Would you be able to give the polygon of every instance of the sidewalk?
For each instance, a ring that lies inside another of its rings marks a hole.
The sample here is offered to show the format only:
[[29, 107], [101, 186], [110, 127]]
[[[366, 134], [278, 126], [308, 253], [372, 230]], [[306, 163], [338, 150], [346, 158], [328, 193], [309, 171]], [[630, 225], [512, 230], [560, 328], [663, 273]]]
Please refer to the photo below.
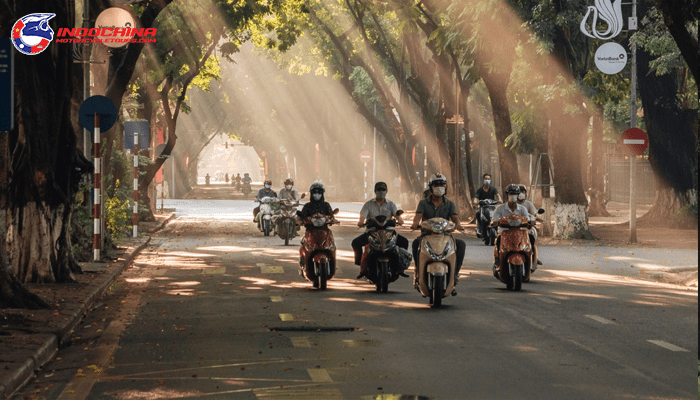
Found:
[[0, 399], [7, 399], [53, 357], [81, 320], [94, 306], [102, 294], [132, 261], [150, 242], [150, 235], [161, 229], [173, 218], [174, 214], [158, 215], [156, 222], [138, 224], [143, 237], [121, 239], [116, 250], [108, 254], [114, 261], [102, 263], [80, 263], [85, 274], [75, 276], [78, 282], [74, 284], [49, 285], [29, 284], [28, 288], [50, 304], [52, 308], [41, 310], [0, 309]]

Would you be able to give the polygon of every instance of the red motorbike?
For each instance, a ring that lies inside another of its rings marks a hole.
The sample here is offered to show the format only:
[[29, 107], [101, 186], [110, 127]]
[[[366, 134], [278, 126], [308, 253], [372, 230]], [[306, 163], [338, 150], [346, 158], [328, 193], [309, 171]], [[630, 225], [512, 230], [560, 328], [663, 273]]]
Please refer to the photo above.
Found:
[[[300, 220], [299, 224], [304, 226], [306, 230], [305, 234], [301, 241], [300, 252], [300, 273], [304, 278], [312, 283], [313, 287], [324, 291], [327, 287], [327, 281], [333, 278], [336, 271], [336, 248], [332, 232], [327, 226], [340, 223], [331, 215], [315, 214], [311, 216]], [[333, 213], [334, 215], [338, 213], [340, 209], [335, 209]]]
[[529, 281], [531, 272], [532, 254], [532, 247], [528, 235], [531, 224], [528, 218], [514, 214], [501, 218], [498, 222], [498, 227], [507, 229], [499, 233], [500, 244], [494, 247], [494, 260], [496, 260], [494, 267], [494, 276], [502, 282], [506, 284], [507, 289], [517, 291], [521, 289], [523, 281]]

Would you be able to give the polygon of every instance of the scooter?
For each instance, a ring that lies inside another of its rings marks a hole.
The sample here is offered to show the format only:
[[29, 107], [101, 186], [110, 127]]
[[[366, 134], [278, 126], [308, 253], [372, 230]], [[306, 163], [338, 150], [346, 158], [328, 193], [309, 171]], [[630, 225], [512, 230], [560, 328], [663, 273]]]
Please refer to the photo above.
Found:
[[[288, 246], [290, 240], [297, 236], [297, 230], [296, 217], [297, 207], [300, 205], [298, 201], [294, 201], [290, 199], [281, 199], [279, 202], [279, 209], [277, 210], [272, 218], [273, 225], [276, 226], [276, 234], [285, 242], [285, 246]], [[305, 198], [305, 194], [301, 194], [301, 198]]]
[[451, 234], [455, 229], [455, 223], [442, 218], [432, 218], [421, 223], [421, 230], [425, 235], [421, 239], [414, 277], [414, 286], [424, 297], [428, 297], [430, 306], [434, 308], [440, 307], [443, 298], [454, 290], [454, 271], [456, 264], [456, 243]]
[[494, 245], [497, 234], [496, 228], [490, 226], [493, 214], [498, 203], [496, 200], [486, 199], [484, 200], [480, 200], [478, 204], [480, 208], [480, 218], [477, 222], [476, 233], [477, 237], [482, 239], [485, 245]]
[[252, 191], [250, 182], [243, 182], [242, 185], [241, 190], [244, 196], [247, 197], [251, 192]]
[[[493, 268], [494, 277], [505, 283], [508, 290], [515, 291], [519, 291], [522, 287], [522, 283], [530, 280], [531, 268], [533, 260], [533, 253], [528, 234], [531, 224], [529, 218], [514, 214], [501, 218], [498, 222], [498, 226], [505, 229], [499, 235], [499, 245], [494, 247], [494, 260], [498, 260]], [[539, 209], [538, 214], [544, 213], [544, 209]]]
[[[369, 236], [369, 242], [365, 247], [362, 257], [361, 263], [362, 265], [361, 269], [365, 272], [365, 277], [376, 286], [376, 292], [386, 293], [388, 290], [388, 284], [397, 280], [404, 268], [401, 268], [399, 248], [396, 243], [398, 235], [394, 229], [397, 225], [397, 221], [395, 217], [387, 218], [384, 214], [369, 220], [363, 225], [371, 229]], [[404, 210], [400, 210], [395, 214], [398, 216], [402, 214]]]
[[264, 233], [264, 236], [269, 236], [271, 231], [273, 230], [273, 226], [272, 217], [274, 212], [272, 207], [277, 204], [277, 199], [270, 197], [264, 197], [258, 201], [260, 204], [260, 208], [256, 218], [257, 225], [259, 230]]
[[[306, 230], [305, 234], [301, 241], [300, 250], [300, 267], [299, 272], [304, 278], [312, 283], [313, 287], [324, 291], [327, 287], [327, 281], [333, 278], [336, 271], [336, 248], [332, 232], [328, 227], [333, 224], [340, 223], [331, 215], [316, 214], [300, 220], [299, 224], [304, 226]], [[339, 209], [333, 211], [334, 215], [338, 213]]]

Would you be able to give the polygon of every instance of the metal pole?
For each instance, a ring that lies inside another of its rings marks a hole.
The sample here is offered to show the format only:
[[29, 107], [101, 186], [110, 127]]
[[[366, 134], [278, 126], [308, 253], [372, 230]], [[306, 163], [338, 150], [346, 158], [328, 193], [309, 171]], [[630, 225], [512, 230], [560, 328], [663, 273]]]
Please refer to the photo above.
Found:
[[93, 248], [94, 254], [93, 261], [100, 261], [101, 239], [101, 203], [100, 170], [100, 115], [95, 112], [94, 119], [94, 196], [93, 194], [94, 202], [94, 235]]
[[[90, 44], [86, 41], [83, 45], [83, 54], [82, 52], [83, 60], [83, 101], [90, 97]], [[83, 137], [83, 152], [85, 157], [89, 160], [91, 160], [90, 150], [90, 132], [84, 128]], [[83, 5], [83, 28], [90, 29], [89, 16], [89, 0], [84, 0]]]
[[424, 188], [427, 189], [427, 183], [428, 179], [427, 177], [428, 165], [427, 146], [428, 145], [424, 145], [424, 153], [423, 174]]
[[[367, 180], [368, 176], [368, 167], [367, 162], [364, 162], [363, 169], [363, 187], [364, 199], [367, 200], [368, 196]], [[366, 133], [364, 133], [363, 136], [363, 152], [366, 147], [366, 143], [367, 139], [366, 137]]]
[[134, 201], [133, 212], [133, 237], [137, 237], [138, 233], [138, 159], [139, 145], [138, 141], [139, 137], [138, 132], [134, 132], [134, 158], [133, 197]]
[[[629, 243], [637, 243], [636, 226], [636, 195], [635, 191], [636, 159], [636, 155], [632, 155], [630, 158], [630, 235]], [[631, 73], [631, 92], [630, 96], [631, 106], [631, 120], [630, 124], [632, 128], [636, 127], [636, 85], [637, 77], [636, 54], [636, 47], [633, 42], [631, 45], [632, 58]], [[633, 0], [632, 17], [636, 19], [636, 0]]]
[[[373, 167], [372, 174], [372, 188], [373, 188], [376, 182], [376, 131], [376, 127], [374, 127], [373, 130], [374, 135], [373, 140], [373, 156], [372, 163]], [[376, 104], [375, 102], [374, 109], [374, 114], [376, 117]]]

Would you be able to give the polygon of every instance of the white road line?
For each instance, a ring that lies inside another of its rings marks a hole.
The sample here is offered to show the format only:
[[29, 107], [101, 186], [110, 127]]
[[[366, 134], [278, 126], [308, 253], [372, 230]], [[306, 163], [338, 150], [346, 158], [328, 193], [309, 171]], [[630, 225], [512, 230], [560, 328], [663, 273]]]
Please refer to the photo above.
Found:
[[585, 317], [592, 319], [603, 324], [613, 324], [614, 322], [605, 318], [599, 316], [593, 315], [585, 315]]
[[313, 368], [315, 369], [307, 369], [307, 371], [311, 378], [313, 382], [319, 383], [322, 382], [333, 382], [333, 381], [326, 370], [324, 369], [319, 369]]
[[687, 352], [690, 351], [667, 342], [660, 340], [648, 340], [648, 342], [650, 342], [659, 346], [675, 352]]
[[310, 343], [308, 337], [291, 337], [290, 339], [293, 345], [293, 347], [310, 347]]
[[270, 296], [271, 303], [272, 302], [282, 302], [283, 300], [281, 296]]

